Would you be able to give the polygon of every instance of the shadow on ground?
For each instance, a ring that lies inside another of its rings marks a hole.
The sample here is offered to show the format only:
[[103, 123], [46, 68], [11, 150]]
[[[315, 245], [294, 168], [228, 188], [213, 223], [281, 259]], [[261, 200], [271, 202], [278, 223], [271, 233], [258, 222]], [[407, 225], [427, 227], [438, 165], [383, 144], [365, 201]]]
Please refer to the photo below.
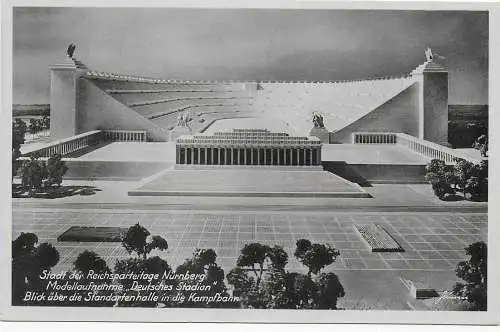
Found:
[[372, 187], [371, 183], [365, 178], [360, 174], [352, 167], [344, 161], [329, 161], [322, 163], [324, 170], [334, 174], [343, 178], [351, 182], [359, 184], [362, 187]]
[[51, 199], [67, 197], [79, 195], [82, 196], [88, 196], [93, 195], [102, 190], [92, 186], [79, 186], [73, 185], [56, 187], [41, 189], [37, 191], [32, 193], [31, 197], [30, 197], [28, 189], [17, 184], [12, 185], [12, 198], [33, 198]]
[[486, 197], [478, 196], [470, 196], [464, 197], [463, 195], [453, 194], [449, 194], [442, 197], [444, 198], [438, 198], [442, 201], [452, 202], [461, 201], [480, 202], [488, 202], [488, 200]]

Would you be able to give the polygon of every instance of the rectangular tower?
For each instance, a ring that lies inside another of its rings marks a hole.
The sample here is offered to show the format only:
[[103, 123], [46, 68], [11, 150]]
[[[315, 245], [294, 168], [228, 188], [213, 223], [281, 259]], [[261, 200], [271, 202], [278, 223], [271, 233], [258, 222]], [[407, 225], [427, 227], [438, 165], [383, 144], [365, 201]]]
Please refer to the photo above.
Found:
[[60, 139], [73, 136], [77, 134], [77, 113], [78, 91], [78, 82], [80, 73], [79, 66], [69, 57], [62, 63], [50, 66], [50, 78], [51, 82], [50, 93], [50, 131], [52, 139]]
[[442, 66], [430, 60], [415, 69], [412, 74], [419, 81], [419, 105], [418, 109], [419, 115], [419, 128], [418, 137], [436, 143], [447, 146], [448, 145], [448, 70]]

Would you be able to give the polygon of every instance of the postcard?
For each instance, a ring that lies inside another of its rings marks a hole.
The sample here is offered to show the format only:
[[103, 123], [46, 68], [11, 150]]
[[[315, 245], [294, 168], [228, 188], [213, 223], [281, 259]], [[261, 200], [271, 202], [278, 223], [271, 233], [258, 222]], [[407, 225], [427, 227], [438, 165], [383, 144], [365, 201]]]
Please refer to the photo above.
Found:
[[499, 189], [487, 184], [496, 177], [488, 165], [493, 153], [495, 68], [494, 4], [312, 3], [219, 4], [99, 3], [17, 3], [4, 2], [2, 64], [4, 141], [11, 146], [11, 164], [6, 162], [2, 238], [2, 318], [7, 320], [336, 323], [411, 323], [498, 324], [498, 287], [487, 280], [498, 278], [495, 207], [487, 204]]

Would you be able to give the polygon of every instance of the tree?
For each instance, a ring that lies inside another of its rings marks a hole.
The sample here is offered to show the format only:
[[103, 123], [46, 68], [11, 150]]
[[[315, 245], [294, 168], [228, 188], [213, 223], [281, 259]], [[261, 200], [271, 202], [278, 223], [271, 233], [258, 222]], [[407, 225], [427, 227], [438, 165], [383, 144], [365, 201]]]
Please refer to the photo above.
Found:
[[33, 193], [42, 187], [43, 179], [47, 178], [47, 170], [44, 162], [39, 160], [36, 155], [31, 155], [29, 160], [24, 161], [21, 168], [22, 184], [23, 187], [27, 187], [29, 191], [29, 196], [32, 197]]
[[[122, 240], [122, 246], [126, 249], [129, 254], [136, 253], [137, 257], [119, 260], [115, 264], [114, 272], [120, 274], [126, 274], [128, 273], [139, 274], [143, 273], [153, 275], [157, 274], [161, 276], [172, 270], [166, 261], [157, 256], [147, 257], [153, 249], [164, 250], [168, 250], [168, 244], [166, 240], [160, 236], [152, 236], [150, 241], [147, 240], [150, 236], [150, 232], [138, 223], [129, 228], [126, 234]], [[124, 288], [123, 293], [129, 295], [136, 295], [147, 296], [150, 292], [144, 289], [147, 285], [157, 286], [167, 284], [164, 279], [160, 278], [155, 280], [142, 279], [138, 280], [124, 279], [120, 279], [119, 282]], [[152, 300], [150, 301], [118, 302], [118, 306], [137, 306], [156, 307], [159, 303]], [[134, 282], [143, 288], [137, 289], [132, 288]], [[154, 291], [160, 296], [167, 291]]]
[[296, 246], [295, 257], [308, 268], [308, 275], [310, 278], [311, 273], [318, 274], [321, 269], [328, 265], [332, 264], [340, 254], [338, 250], [327, 245], [321, 244], [313, 244], [309, 241], [304, 239], [297, 240]]
[[65, 163], [62, 159], [62, 155], [58, 153], [54, 154], [48, 159], [46, 167], [47, 169], [47, 181], [49, 186], [56, 184], [59, 188], [61, 184], [63, 176], [67, 172], [68, 168]]
[[43, 116], [40, 122], [43, 129], [48, 130], [50, 129], [50, 117], [45, 115], [46, 116]]
[[250, 292], [251, 288], [255, 285], [255, 279], [251, 276], [249, 276], [245, 270], [240, 267], [234, 267], [226, 276], [227, 280], [229, 284], [233, 286], [234, 290], [233, 291], [233, 296], [242, 296]]
[[[22, 305], [31, 304], [23, 302], [24, 294], [28, 291], [41, 291], [45, 290], [45, 280], [40, 279], [40, 275], [43, 270], [49, 270], [57, 264], [60, 256], [57, 250], [50, 243], [42, 243], [37, 246], [38, 238], [34, 233], [21, 233], [12, 243], [12, 305]], [[35, 303], [39, 305], [44, 303]]]
[[[333, 273], [319, 273], [324, 267], [334, 262], [336, 257], [341, 253], [328, 245], [312, 244], [309, 240], [301, 239], [296, 244], [295, 257], [309, 268], [308, 274], [303, 274], [285, 271], [288, 260], [288, 256], [281, 246], [276, 245], [271, 247], [255, 243], [247, 245], [242, 249], [237, 266], [228, 273], [227, 278], [229, 284], [233, 286], [233, 295], [239, 296], [243, 307], [254, 308], [283, 309], [336, 309], [337, 299], [345, 295], [344, 290], [337, 276]], [[250, 271], [240, 268], [243, 266], [250, 266]]]
[[478, 137], [473, 144], [473, 148], [474, 148], [480, 151], [482, 157], [487, 157], [488, 155], [488, 136], [484, 134]]
[[[269, 250], [269, 246], [258, 243], [251, 243], [245, 245], [241, 252], [240, 256], [238, 257], [237, 264], [238, 267], [249, 267], [254, 273], [256, 277], [256, 281], [257, 287], [261, 281], [264, 268], [264, 262], [267, 256]], [[254, 267], [258, 264], [258, 268]]]
[[38, 120], [34, 118], [31, 118], [29, 122], [28, 128], [29, 128], [30, 133], [34, 134], [40, 131], [40, 125]]
[[480, 163], [475, 165], [475, 168], [474, 173], [477, 177], [478, 185], [479, 186], [474, 188], [478, 190], [476, 196], [472, 197], [474, 198], [483, 201], [487, 201], [488, 199], [488, 161], [487, 159], [483, 159]]
[[[284, 270], [288, 260], [288, 255], [281, 246], [275, 245], [272, 247], [258, 243], [251, 243], [245, 245], [242, 249], [237, 261], [237, 266], [227, 274], [228, 283], [233, 286], [233, 295], [239, 296], [241, 302], [244, 307], [255, 308], [279, 308], [282, 301], [278, 298], [282, 291], [283, 285], [283, 278], [286, 273]], [[265, 279], [263, 284], [263, 277]]]
[[[199, 286], [199, 288], [196, 292], [198, 296], [204, 296], [209, 297], [218, 295], [224, 297], [229, 297], [224, 280], [225, 274], [223, 269], [217, 265], [216, 261], [217, 255], [213, 249], [196, 249], [193, 254], [193, 256], [177, 267], [176, 272], [179, 275], [188, 273], [195, 274], [199, 276], [203, 275], [204, 279], [201, 281], [196, 279], [192, 280], [184, 280], [180, 281], [181, 288], [177, 293], [184, 293], [185, 302], [176, 305], [185, 307], [200, 306], [200, 304], [195, 302], [189, 302], [189, 293], [191, 293], [190, 288]], [[232, 302], [224, 302], [217, 302], [202, 304], [206, 307], [233, 307], [236, 305]]]
[[73, 264], [76, 271], [80, 272], [86, 276], [92, 269], [96, 273], [101, 274], [99, 273], [112, 272], [107, 265], [106, 261], [94, 252], [86, 250], [79, 254], [77, 258]]
[[21, 145], [25, 143], [25, 134], [27, 130], [26, 123], [20, 119], [16, 119], [12, 124], [12, 176], [15, 176], [19, 167], [19, 164], [17, 160], [21, 155], [20, 149]]
[[319, 278], [318, 287], [319, 285], [319, 291], [316, 300], [317, 305], [318, 309], [337, 309], [337, 302], [339, 297], [344, 297], [345, 293], [344, 289], [337, 275], [333, 273], [322, 273]]
[[[118, 282], [123, 285], [123, 291], [117, 292], [117, 296], [122, 294], [146, 297], [152, 292], [145, 287], [152, 286], [153, 288], [165, 286], [168, 283], [161, 276], [170, 272], [171, 268], [166, 261], [157, 256], [145, 258], [135, 257], [116, 261], [114, 272], [118, 274], [130, 274], [139, 275], [142, 273], [148, 275], [158, 275], [161, 277], [157, 279], [141, 279], [135, 280], [124, 278], [126, 279], [119, 279]], [[151, 299], [147, 301], [135, 300], [137, 301], [118, 301], [117, 305], [120, 306], [147, 307], [157, 307], [159, 302]], [[169, 292], [161, 288], [155, 292], [160, 298], [165, 294]]]
[[135, 225], [130, 227], [127, 232], [125, 236], [122, 240], [122, 245], [127, 251], [129, 253], [135, 252], [141, 258], [146, 259], [148, 254], [154, 249], [163, 250], [168, 250], [168, 245], [167, 241], [160, 236], [153, 236], [148, 243], [147, 239], [150, 235], [149, 231], [138, 223]]
[[487, 311], [487, 245], [481, 241], [472, 244], [465, 248], [466, 254], [471, 257], [466, 261], [459, 262], [456, 268], [456, 276], [460, 278], [466, 283], [458, 282], [453, 289], [453, 293], [458, 296], [465, 298], [468, 302], [472, 304], [474, 310], [483, 311]]
[[266, 254], [267, 257], [270, 261], [270, 268], [274, 269], [275, 270], [284, 270], [285, 267], [288, 261], [288, 255], [285, 251], [282, 246], [276, 245], [274, 245], [268, 249], [267, 256]]
[[[106, 287], [111, 282], [107, 279], [96, 279], [89, 276], [89, 272], [92, 271], [98, 274], [111, 272], [105, 261], [94, 252], [86, 250], [81, 252], [73, 263], [73, 271], [67, 271], [57, 282], [61, 284], [70, 283], [68, 284], [76, 283], [80, 285], [85, 285], [91, 289], [92, 293], [97, 296], [109, 296], [114, 294], [114, 289], [110, 289]], [[86, 307], [110, 307], [114, 305], [116, 301], [108, 300], [78, 301], [70, 300], [70, 297], [79, 295], [83, 297], [87, 296], [87, 290], [75, 290], [71, 289], [60, 289], [56, 292], [62, 296], [66, 296], [65, 300], [47, 301], [46, 304], [52, 306], [61, 306], [65, 307], [69, 306]]]

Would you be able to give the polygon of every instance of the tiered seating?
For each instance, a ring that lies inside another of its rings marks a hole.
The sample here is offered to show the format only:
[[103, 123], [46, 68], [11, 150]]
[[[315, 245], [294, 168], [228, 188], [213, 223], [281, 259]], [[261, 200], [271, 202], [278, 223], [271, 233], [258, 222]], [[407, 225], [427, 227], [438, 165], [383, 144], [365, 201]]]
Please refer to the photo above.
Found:
[[362, 117], [399, 93], [411, 85], [414, 80], [407, 78], [389, 79], [334, 83], [261, 83], [262, 90], [257, 91], [253, 104], [256, 110], [278, 114], [283, 114], [283, 118], [287, 119], [297, 132], [304, 134], [310, 130], [311, 126], [312, 111], [323, 113], [326, 126], [331, 130], [340, 129]]
[[202, 82], [151, 80], [139, 78], [126, 78], [116, 75], [100, 73], [85, 76], [110, 96], [132, 109], [142, 116], [151, 120], [162, 128], [171, 129], [177, 124], [179, 114], [186, 111], [190, 112], [192, 119], [189, 123], [191, 129], [195, 132], [202, 130], [215, 120], [225, 118], [241, 117], [240, 111], [248, 116], [251, 99], [249, 92], [245, 88], [245, 83], [215, 82]]
[[242, 106], [249, 106], [249, 100], [240, 98], [230, 99], [195, 99], [179, 100], [136, 106], [130, 106], [136, 111], [143, 116], [151, 119], [156, 118], [173, 113], [179, 113], [188, 110], [191, 112], [197, 112], [210, 106], [227, 106], [235, 108]]
[[130, 80], [116, 80], [100, 78], [88, 78], [99, 87], [107, 92], [118, 92], [121, 90], [167, 90], [198, 91], [230, 91], [237, 90], [241, 91], [243, 85], [240, 83], [208, 83], [174, 82], [154, 83], [142, 82], [138, 82]]
[[[206, 98], [248, 98], [248, 94], [243, 91], [200, 91], [192, 90], [188, 91], [170, 90], [124, 90], [128, 92], [114, 92], [110, 93], [114, 98], [125, 104], [135, 104], [143, 101], [145, 102], [153, 100], [167, 100], [169, 99], [173, 101], [183, 99]], [[131, 91], [138, 91], [136, 92], [129, 92]]]
[[[407, 88], [415, 81], [411, 78], [399, 78], [344, 82], [261, 82], [258, 89], [256, 82], [239, 83], [215, 82], [171, 81], [134, 78], [97, 73], [86, 77], [112, 97], [135, 111], [142, 116], [153, 121], [161, 127], [169, 129], [176, 125], [179, 113], [189, 111], [193, 119], [191, 123], [193, 130], [200, 130], [215, 120], [250, 116], [259, 117], [278, 117], [286, 121], [290, 129], [301, 135], [307, 135], [312, 127], [312, 112], [320, 112], [323, 116], [326, 127], [330, 130], [337, 130], [343, 128], [369, 113]], [[200, 117], [197, 113], [204, 113]]]
[[[225, 106], [201, 106], [197, 108], [191, 108], [190, 114], [192, 119], [193, 120], [188, 123], [193, 132], [198, 132], [204, 128], [215, 120], [232, 118], [249, 117], [253, 115], [253, 111], [247, 106], [236, 106], [229, 105]], [[174, 112], [169, 114], [152, 119], [152, 121], [161, 127], [169, 129], [173, 128], [177, 123], [178, 112]]]

